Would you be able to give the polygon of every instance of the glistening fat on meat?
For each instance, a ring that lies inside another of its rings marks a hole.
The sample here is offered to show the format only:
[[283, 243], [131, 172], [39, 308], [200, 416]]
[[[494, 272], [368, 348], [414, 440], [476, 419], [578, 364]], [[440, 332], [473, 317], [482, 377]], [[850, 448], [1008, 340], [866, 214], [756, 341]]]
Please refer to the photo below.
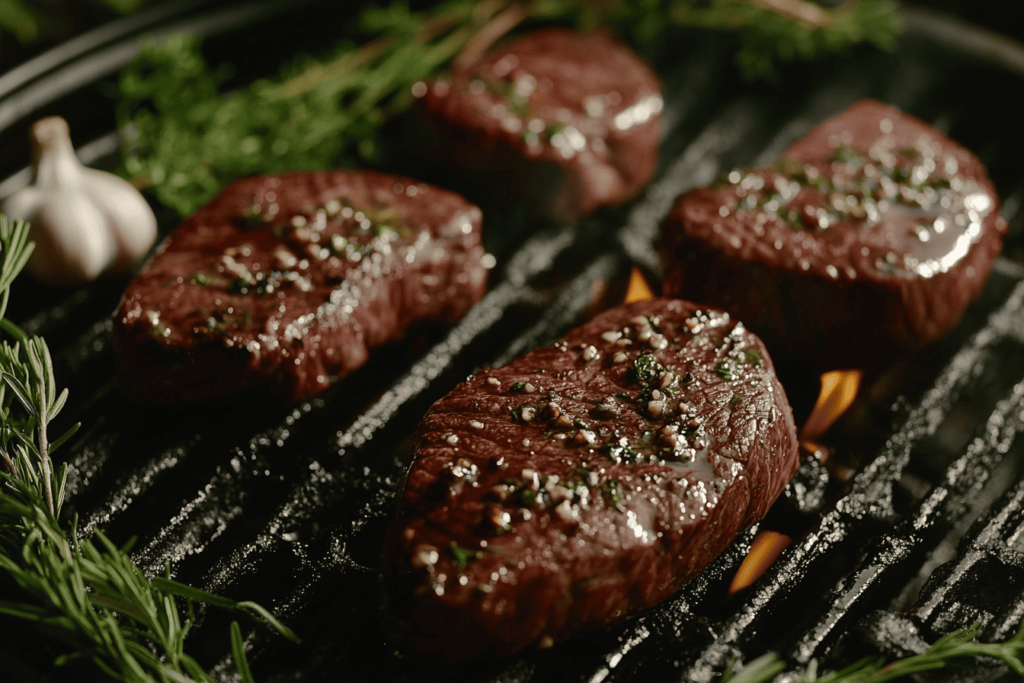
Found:
[[418, 111], [427, 129], [426, 139], [432, 143], [427, 154], [472, 197], [524, 209], [527, 213], [562, 222], [572, 222], [600, 207], [620, 204], [636, 196], [649, 183], [656, 166], [660, 140], [661, 84], [655, 73], [627, 47], [601, 32], [581, 33], [556, 27], [530, 33], [494, 48], [479, 61], [421, 88]]
[[115, 314], [114, 337], [119, 385], [129, 396], [145, 401], [170, 404], [216, 398], [258, 389], [262, 400], [300, 400], [321, 393], [335, 378], [348, 374], [366, 362], [370, 350], [402, 336], [411, 325], [431, 320], [455, 321], [482, 297], [486, 284], [486, 268], [480, 239], [481, 211], [457, 194], [413, 180], [374, 172], [337, 170], [240, 179], [178, 227], [128, 288]]
[[719, 306], [745, 321], [770, 346], [777, 359], [816, 370], [876, 367], [940, 339], [957, 324], [969, 303], [980, 295], [999, 250], [1006, 225], [999, 215], [999, 199], [980, 162], [973, 154], [926, 124], [882, 103], [866, 99], [822, 124], [791, 146], [774, 166], [734, 171], [717, 183], [682, 194], [663, 226], [664, 294], [695, 299]]
[[601, 628], [667, 598], [723, 551], [739, 532], [764, 516], [798, 466], [797, 439], [791, 411], [763, 343], [725, 312], [679, 300], [651, 300], [607, 311], [550, 347], [537, 349], [502, 367], [481, 371], [434, 404], [419, 426], [413, 462], [400, 495], [400, 510], [388, 533], [382, 560], [388, 604], [403, 633], [418, 649], [455, 660], [486, 654], [508, 655], [530, 646], [544, 647], [586, 629]]

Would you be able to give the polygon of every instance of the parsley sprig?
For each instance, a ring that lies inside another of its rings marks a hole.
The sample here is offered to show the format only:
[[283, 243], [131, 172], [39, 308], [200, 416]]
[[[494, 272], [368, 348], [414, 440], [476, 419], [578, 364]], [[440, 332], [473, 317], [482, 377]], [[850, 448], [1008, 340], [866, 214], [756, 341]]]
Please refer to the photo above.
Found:
[[228, 71], [208, 67], [195, 39], [179, 36], [143, 47], [137, 60], [121, 72], [118, 119], [123, 139], [121, 173], [139, 187], [151, 187], [161, 203], [186, 216], [215, 195], [228, 182], [247, 175], [382, 162], [381, 126], [413, 103], [412, 85], [435, 76], [453, 62], [470, 62], [498, 39], [524, 21], [551, 21], [612, 30], [642, 51], [655, 45], [672, 44], [670, 31], [680, 26], [738, 34], [742, 39], [736, 58], [742, 72], [752, 78], [777, 78], [777, 62], [810, 58], [865, 41], [888, 48], [900, 30], [895, 0], [850, 0], [837, 8], [822, 8], [805, 0], [646, 0], [642, 2], [596, 2], [585, 0], [448, 0], [414, 13], [402, 2], [366, 8], [358, 18], [359, 33], [324, 61], [307, 59], [285, 70], [277, 80], [260, 80], [227, 95], [221, 91]]
[[[976, 624], [969, 628], [955, 631], [940, 638], [922, 654], [909, 657], [886, 664], [883, 660], [864, 659], [839, 671], [818, 675], [816, 662], [812, 661], [807, 670], [788, 679], [793, 683], [881, 683], [917, 673], [947, 668], [980, 657], [987, 657], [1000, 660], [1016, 674], [1024, 676], [1024, 622], [1016, 634], [1002, 643], [979, 643], [974, 640], [982, 633]], [[775, 653], [769, 653], [755, 660], [736, 673], [729, 669], [723, 674], [720, 683], [766, 683], [785, 670], [786, 665]]]
[[[47, 430], [66, 403], [68, 390], [58, 391], [49, 350], [41, 337], [30, 337], [3, 316], [9, 299], [10, 286], [32, 253], [27, 224], [0, 218], [0, 327], [14, 342], [0, 341], [0, 512], [0, 570], [19, 590], [0, 602], [0, 614], [19, 619], [66, 650], [53, 662], [57, 666], [86, 666], [101, 678], [132, 682], [213, 681], [184, 649], [185, 637], [195, 620], [194, 601], [254, 617], [294, 641], [296, 636], [259, 605], [216, 596], [163, 577], [147, 578], [132, 562], [128, 554], [132, 543], [120, 548], [98, 530], [94, 539], [79, 540], [75, 518], [66, 529], [59, 520], [67, 473], [64, 463], [55, 472], [50, 455], [77, 432], [78, 424], [51, 441]], [[238, 621], [231, 625], [233, 655], [242, 681], [251, 682]], [[185, 601], [184, 616], [177, 600]]]

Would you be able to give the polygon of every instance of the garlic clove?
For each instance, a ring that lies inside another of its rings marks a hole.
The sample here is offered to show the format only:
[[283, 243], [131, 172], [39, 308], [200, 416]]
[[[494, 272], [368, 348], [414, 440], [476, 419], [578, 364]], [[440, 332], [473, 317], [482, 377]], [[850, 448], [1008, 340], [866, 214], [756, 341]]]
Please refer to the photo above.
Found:
[[26, 268], [37, 279], [44, 283], [56, 285], [72, 285], [95, 280], [115, 258], [116, 245], [107, 226], [107, 220], [88, 195], [74, 188], [49, 197], [39, 205], [31, 218], [32, 224], [29, 237], [36, 245]]
[[34, 215], [41, 202], [43, 193], [40, 189], [32, 185], [30, 185], [10, 195], [0, 203], [0, 211], [11, 219], [18, 219], [27, 220], [30, 216]]
[[116, 255], [108, 270], [112, 272], [124, 272], [142, 260], [155, 240], [157, 233], [157, 223], [151, 208], [135, 187], [120, 177], [94, 169], [84, 168], [82, 183], [107, 219], [110, 231], [116, 244]]
[[33, 154], [33, 184], [9, 196], [0, 206], [0, 210], [12, 217], [32, 222], [30, 237], [37, 245], [27, 268], [37, 279], [52, 284], [75, 284], [90, 281], [104, 272], [126, 270], [142, 259], [156, 238], [156, 220], [147, 202], [131, 184], [111, 174], [84, 167], [75, 156], [66, 121], [56, 116], [37, 121], [32, 130]]

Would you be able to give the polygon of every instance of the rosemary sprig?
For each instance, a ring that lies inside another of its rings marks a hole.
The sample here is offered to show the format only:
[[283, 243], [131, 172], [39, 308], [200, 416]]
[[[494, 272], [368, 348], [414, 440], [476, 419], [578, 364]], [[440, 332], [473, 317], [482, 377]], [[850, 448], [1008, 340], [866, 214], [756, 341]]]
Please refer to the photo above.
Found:
[[[955, 631], [940, 638], [922, 654], [909, 657], [887, 664], [882, 660], [865, 659], [841, 670], [818, 676], [816, 662], [812, 661], [807, 670], [787, 679], [792, 683], [882, 683], [918, 673], [956, 666], [964, 660], [972, 660], [979, 657], [987, 657], [1000, 660], [1018, 675], [1024, 675], [1024, 621], [1016, 634], [1002, 643], [979, 643], [974, 640], [981, 634], [977, 624], [969, 628]], [[775, 653], [769, 653], [753, 661], [738, 672], [727, 669], [719, 683], [766, 683], [785, 670], [785, 664]]]
[[[54, 474], [50, 456], [77, 431], [77, 424], [51, 442], [47, 429], [66, 403], [68, 390], [58, 392], [49, 351], [43, 339], [29, 336], [4, 318], [0, 327], [16, 340], [0, 342], [0, 511], [0, 576], [6, 575], [21, 594], [0, 600], [0, 614], [24, 620], [42, 635], [65, 646], [67, 651], [55, 660], [55, 666], [74, 664], [90, 667], [94, 675], [117, 681], [213, 681], [184, 649], [185, 637], [194, 621], [193, 601], [245, 614], [268, 625], [294, 641], [296, 636], [259, 605], [212, 595], [173, 581], [169, 575], [148, 580], [129, 558], [130, 543], [120, 549], [98, 530], [94, 539], [79, 540], [75, 520], [67, 530], [58, 523], [68, 469], [62, 464]], [[0, 314], [4, 313], [12, 281], [30, 257], [33, 245], [27, 241], [28, 224], [0, 217]], [[253, 680], [244, 656], [238, 622], [232, 624], [233, 657], [244, 682]], [[187, 618], [183, 618], [176, 599], [185, 599]]]
[[412, 103], [411, 85], [436, 75], [453, 61], [469, 63], [503, 35], [525, 20], [552, 21], [611, 29], [640, 49], [660, 43], [674, 25], [738, 33], [742, 39], [736, 58], [743, 72], [752, 77], [773, 77], [778, 60], [806, 59], [863, 41], [889, 47], [899, 28], [895, 0], [852, 0], [837, 8], [822, 8], [803, 0], [646, 0], [642, 2], [595, 2], [588, 0], [449, 0], [415, 13], [401, 2], [365, 9], [358, 19], [363, 45], [344, 44], [325, 62], [309, 59], [285, 71], [277, 81], [261, 80], [225, 96], [220, 89], [226, 74], [205, 64], [195, 40], [179, 36], [144, 47], [138, 60], [121, 72], [118, 119], [123, 135], [123, 175], [140, 187], [151, 187], [160, 201], [185, 216], [203, 204], [233, 179], [246, 175], [381, 162], [380, 127]]

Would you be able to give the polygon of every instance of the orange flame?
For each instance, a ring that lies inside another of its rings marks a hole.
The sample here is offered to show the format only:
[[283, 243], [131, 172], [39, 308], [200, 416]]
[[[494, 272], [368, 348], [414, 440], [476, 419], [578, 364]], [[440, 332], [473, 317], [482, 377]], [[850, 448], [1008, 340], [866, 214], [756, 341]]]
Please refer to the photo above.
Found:
[[649, 300], [653, 298], [653, 293], [638, 267], [633, 266], [631, 272], [627, 291], [624, 303], [628, 304], [636, 302]]
[[730, 597], [754, 583], [774, 562], [782, 551], [791, 543], [791, 539], [786, 535], [773, 531], [760, 531], [754, 540], [750, 551], [741, 564], [730, 586], [728, 594]]
[[[820, 459], [827, 457], [827, 451], [813, 442], [824, 434], [849, 407], [856, 397], [862, 375], [859, 370], [827, 372], [821, 378], [821, 390], [815, 406], [801, 432], [801, 445]], [[735, 575], [729, 590], [729, 597], [748, 587], [755, 581], [772, 565], [779, 555], [792, 541], [788, 536], [774, 531], [759, 532], [753, 543], [750, 551]]]
[[821, 390], [816, 404], [810, 416], [802, 428], [800, 436], [802, 441], [814, 441], [826, 432], [843, 413], [847, 410], [854, 400], [858, 391], [862, 373], [856, 370], [826, 372], [821, 376]]

